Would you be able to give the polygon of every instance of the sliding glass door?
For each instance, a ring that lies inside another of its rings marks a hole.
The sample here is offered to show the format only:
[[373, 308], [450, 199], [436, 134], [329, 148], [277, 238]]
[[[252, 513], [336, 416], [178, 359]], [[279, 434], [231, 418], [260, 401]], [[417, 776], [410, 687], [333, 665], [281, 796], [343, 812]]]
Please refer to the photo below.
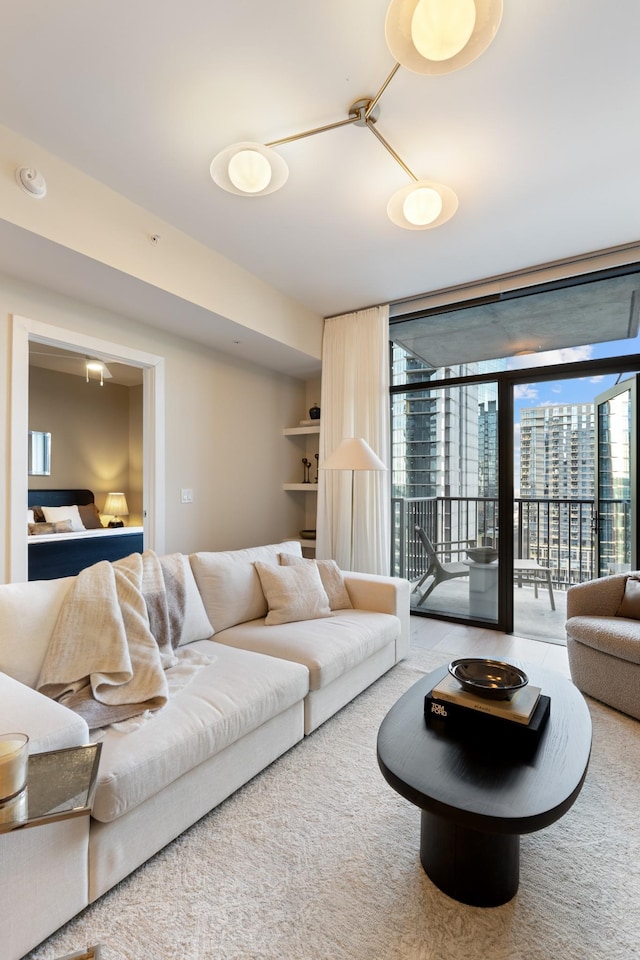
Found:
[[596, 397], [596, 493], [595, 532], [596, 568], [600, 577], [637, 568], [635, 525], [631, 520], [635, 514], [636, 494], [637, 377], [633, 376]]
[[[412, 581], [411, 608], [426, 613], [481, 620], [496, 626], [498, 617], [498, 409], [496, 382], [468, 383], [462, 386], [434, 382], [429, 388], [393, 394], [392, 401], [392, 479], [393, 569], [396, 574]], [[415, 362], [405, 357], [404, 362], [416, 368]]]

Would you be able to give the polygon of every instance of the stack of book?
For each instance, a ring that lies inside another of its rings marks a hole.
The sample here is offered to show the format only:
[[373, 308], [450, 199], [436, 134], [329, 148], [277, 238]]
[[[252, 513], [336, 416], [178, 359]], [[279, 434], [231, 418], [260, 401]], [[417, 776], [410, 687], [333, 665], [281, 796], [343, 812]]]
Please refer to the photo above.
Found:
[[424, 708], [426, 721], [430, 724], [436, 722], [460, 730], [507, 737], [524, 743], [537, 744], [550, 712], [550, 697], [543, 695], [540, 687], [529, 684], [514, 693], [510, 699], [501, 700], [491, 699], [463, 690], [452, 676], [448, 675], [425, 696]]

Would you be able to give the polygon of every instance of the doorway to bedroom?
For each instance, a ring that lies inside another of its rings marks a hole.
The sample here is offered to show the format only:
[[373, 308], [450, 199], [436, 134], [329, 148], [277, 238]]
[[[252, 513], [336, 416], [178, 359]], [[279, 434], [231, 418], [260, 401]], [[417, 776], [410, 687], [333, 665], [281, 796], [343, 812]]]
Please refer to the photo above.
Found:
[[107, 363], [98, 358], [29, 340], [29, 436], [45, 433], [50, 436], [51, 451], [48, 474], [29, 471], [29, 490], [88, 489], [93, 492], [96, 506], [107, 524], [113, 518], [105, 508], [108, 493], [121, 491], [125, 497], [124, 522], [127, 526], [141, 526], [143, 521], [143, 370], [139, 367], [112, 361]]
[[[139, 424], [134, 445], [135, 451], [130, 458], [138, 460], [135, 467], [128, 466], [128, 473], [135, 469], [141, 477], [141, 495], [132, 496], [131, 510], [138, 509], [144, 531], [144, 545], [161, 553], [164, 545], [164, 358], [28, 318], [12, 316], [11, 430], [9, 565], [9, 580], [13, 582], [27, 580], [27, 540], [24, 521], [28, 496], [29, 368], [30, 348], [43, 347], [38, 352], [46, 352], [46, 348], [53, 348], [66, 354], [80, 356], [85, 364], [84, 379], [76, 377], [79, 386], [100, 388], [99, 384], [86, 383], [86, 357], [94, 358], [115, 369], [120, 365], [133, 369], [142, 382], [138, 385], [137, 412], [132, 416]], [[89, 427], [84, 427], [98, 437], [98, 444], [93, 448], [99, 450], [102, 425], [99, 417], [96, 423], [89, 417]], [[115, 482], [115, 473], [109, 478], [109, 468], [92, 463], [91, 470], [107, 472], [104, 480], [109, 487]], [[53, 475], [51, 486], [62, 486]], [[52, 461], [55, 457], [55, 436], [52, 447]], [[70, 484], [77, 488], [78, 480], [74, 477]], [[127, 428], [129, 446], [131, 432]]]

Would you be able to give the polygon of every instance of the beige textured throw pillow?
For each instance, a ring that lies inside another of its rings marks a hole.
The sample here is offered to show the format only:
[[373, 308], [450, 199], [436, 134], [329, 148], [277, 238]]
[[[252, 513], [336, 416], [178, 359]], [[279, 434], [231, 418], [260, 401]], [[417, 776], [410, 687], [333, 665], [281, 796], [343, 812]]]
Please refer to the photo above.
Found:
[[299, 564], [311, 564], [317, 566], [323, 586], [329, 599], [331, 610], [335, 610], [352, 608], [352, 603], [349, 596], [342, 572], [334, 560], [305, 559], [288, 553], [280, 553], [279, 558], [281, 565], [288, 566]]
[[330, 616], [331, 612], [329, 601], [316, 566], [311, 564], [298, 564], [290, 566], [280, 566], [257, 561], [255, 565], [268, 606], [268, 611], [264, 625], [271, 625], [313, 619]]
[[623, 598], [617, 611], [616, 616], [632, 619], [640, 619], [640, 578], [636, 576], [627, 576]]
[[55, 522], [28, 523], [28, 534], [34, 536], [63, 533], [69, 533], [74, 532], [71, 520], [63, 520]]

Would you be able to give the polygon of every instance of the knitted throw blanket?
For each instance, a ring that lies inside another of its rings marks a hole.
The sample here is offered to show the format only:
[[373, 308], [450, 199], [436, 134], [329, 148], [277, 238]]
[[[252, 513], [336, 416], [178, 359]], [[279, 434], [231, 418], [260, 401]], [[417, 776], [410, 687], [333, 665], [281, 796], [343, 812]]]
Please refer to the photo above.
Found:
[[148, 710], [156, 710], [167, 704], [168, 692], [165, 670], [177, 662], [172, 650], [179, 640], [179, 624], [184, 613], [185, 589], [182, 567], [168, 560], [163, 564], [152, 550], [114, 562], [102, 561], [80, 572], [61, 610], [48, 645], [37, 689], [83, 716], [91, 729], [140, 715]]

